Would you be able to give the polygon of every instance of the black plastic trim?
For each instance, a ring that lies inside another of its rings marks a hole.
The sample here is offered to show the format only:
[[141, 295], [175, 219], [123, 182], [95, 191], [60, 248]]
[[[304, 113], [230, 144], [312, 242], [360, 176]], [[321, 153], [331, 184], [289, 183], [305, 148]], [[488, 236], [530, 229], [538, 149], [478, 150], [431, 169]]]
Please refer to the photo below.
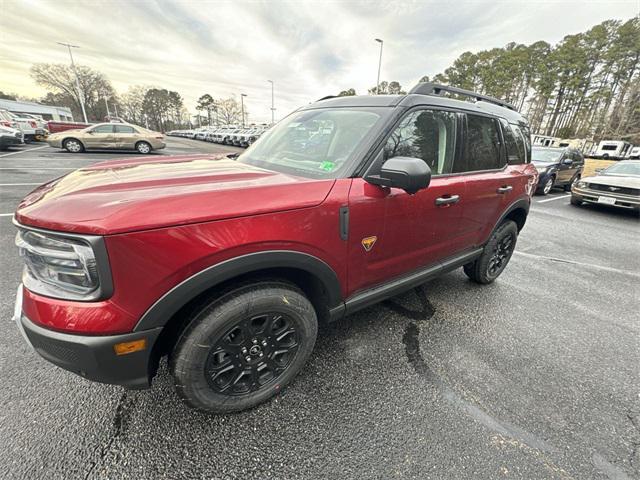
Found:
[[67, 296], [62, 295], [58, 296], [53, 296], [42, 293], [37, 293], [46, 297], [67, 300], [71, 300], [81, 302], [90, 302], [104, 300], [112, 296], [113, 292], [113, 283], [108, 255], [104, 239], [102, 236], [71, 233], [65, 233], [56, 231], [48, 230], [21, 224], [13, 216], [13, 223], [18, 229], [34, 231], [50, 236], [75, 240], [88, 244], [91, 246], [95, 256], [99, 282], [98, 288], [89, 294], [79, 297], [74, 294]]
[[445, 273], [472, 261], [482, 253], [482, 248], [476, 249], [460, 254], [430, 266], [393, 280], [386, 283], [358, 293], [346, 300], [345, 305], [345, 316], [350, 314], [422, 284]]
[[[153, 346], [163, 328], [118, 335], [104, 336], [86, 336], [57, 332], [36, 325], [23, 314], [20, 321], [30, 342], [38, 354], [53, 364], [93, 381], [110, 384], [121, 385], [131, 389], [144, 389], [150, 386], [152, 377], [155, 373], [155, 361], [152, 361]], [[123, 355], [116, 355], [113, 348], [116, 343], [138, 340], [143, 338], [147, 339], [147, 346], [145, 350]]]
[[303, 270], [313, 275], [321, 281], [326, 291], [329, 309], [339, 305], [342, 301], [341, 287], [337, 276], [331, 267], [318, 258], [302, 252], [283, 250], [275, 250], [252, 253], [227, 260], [212, 266], [188, 278], [170, 290], [145, 312], [134, 329], [135, 332], [147, 330], [163, 326], [173, 315], [189, 301], [210, 288], [238, 276], [271, 268], [291, 268]]
[[491, 236], [495, 231], [503, 222], [508, 215], [517, 209], [521, 208], [525, 210], [527, 217], [530, 209], [530, 202], [524, 199], [519, 199], [511, 204], [503, 213], [499, 219], [496, 223], [491, 233], [488, 238], [491, 238]]
[[340, 238], [345, 241], [348, 240], [349, 230], [349, 206], [342, 206], [339, 211], [340, 223]]

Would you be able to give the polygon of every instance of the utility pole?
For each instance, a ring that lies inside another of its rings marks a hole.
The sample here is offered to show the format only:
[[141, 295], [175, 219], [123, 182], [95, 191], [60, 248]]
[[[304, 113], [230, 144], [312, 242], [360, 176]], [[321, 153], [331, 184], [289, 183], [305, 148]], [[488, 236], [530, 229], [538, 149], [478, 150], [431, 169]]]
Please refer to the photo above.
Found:
[[275, 123], [274, 118], [275, 111], [274, 102], [274, 83], [272, 80], [268, 80], [269, 83], [271, 83], [271, 114], [272, 118], [271, 125], [273, 125]]
[[241, 93], [241, 106], [242, 124], [242, 128], [245, 128], [245, 122], [244, 103], [244, 97], [247, 97], [247, 95], [243, 93]]
[[76, 78], [76, 84], [78, 95], [79, 100], [81, 107], [85, 123], [88, 123], [87, 117], [85, 109], [82, 91], [81, 91], [79, 79], [76, 67], [73, 58], [71, 48], [80, 48], [79, 46], [73, 45], [66, 43], [60, 42], [56, 42], [59, 44], [68, 48], [69, 53], [73, 70]]
[[377, 77], [376, 86], [376, 94], [380, 94], [379, 93], [380, 75], [383, 46], [383, 40], [376, 38], [375, 41], [380, 43], [380, 48], [379, 61]]
[[105, 94], [104, 99], [107, 112], [107, 117], [110, 117], [110, 114], [108, 102], [106, 95]]

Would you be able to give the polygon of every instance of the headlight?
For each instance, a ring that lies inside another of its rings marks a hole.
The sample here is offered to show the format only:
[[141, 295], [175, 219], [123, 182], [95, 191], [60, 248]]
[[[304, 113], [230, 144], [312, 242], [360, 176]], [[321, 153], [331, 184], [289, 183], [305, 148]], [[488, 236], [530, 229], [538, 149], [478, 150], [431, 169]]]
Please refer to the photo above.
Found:
[[541, 174], [545, 173], [548, 169], [548, 167], [536, 167], [537, 170], [539, 174]]
[[[110, 294], [111, 286], [111, 280], [110, 275], [100, 274], [99, 267], [94, 246], [90, 241], [79, 236], [69, 237], [54, 235], [39, 231], [20, 229], [16, 237], [16, 244], [25, 264], [23, 279], [25, 287], [35, 293], [53, 297], [75, 300], [95, 300], [104, 295], [106, 289], [101, 289], [101, 279], [106, 283]], [[100, 244], [103, 250], [105, 245]], [[106, 252], [102, 256], [106, 257]]]
[[588, 187], [588, 183], [583, 181], [579, 181], [574, 185], [578, 188], [586, 188]]

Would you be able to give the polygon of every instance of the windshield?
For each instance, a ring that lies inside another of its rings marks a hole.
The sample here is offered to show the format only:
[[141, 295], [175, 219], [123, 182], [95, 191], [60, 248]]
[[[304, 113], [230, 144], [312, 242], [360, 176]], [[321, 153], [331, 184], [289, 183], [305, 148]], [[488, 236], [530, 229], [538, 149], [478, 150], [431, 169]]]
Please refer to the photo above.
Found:
[[611, 175], [636, 176], [640, 176], [640, 162], [634, 162], [626, 163], [623, 162], [612, 165], [601, 172], [601, 175]]
[[337, 178], [345, 172], [355, 151], [381, 120], [381, 109], [334, 108], [302, 111], [294, 113], [275, 126], [266, 133], [244, 153], [237, 159], [241, 162], [276, 171], [315, 178]]
[[562, 154], [563, 150], [552, 149], [544, 148], [532, 148], [532, 162], [549, 163], [554, 163], [558, 162]]

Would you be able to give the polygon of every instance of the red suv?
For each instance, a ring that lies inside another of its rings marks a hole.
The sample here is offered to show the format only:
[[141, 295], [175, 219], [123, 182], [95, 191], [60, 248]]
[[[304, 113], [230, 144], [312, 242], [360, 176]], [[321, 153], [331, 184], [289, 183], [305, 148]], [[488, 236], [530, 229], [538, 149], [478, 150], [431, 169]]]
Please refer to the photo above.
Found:
[[[177, 391], [190, 406], [209, 411], [224, 412], [246, 409], [266, 400], [290, 382], [308, 360], [316, 339], [318, 321], [333, 321], [460, 266], [476, 283], [490, 283], [500, 275], [511, 257], [519, 231], [524, 227], [538, 171], [530, 164], [530, 135], [526, 120], [507, 103], [471, 92], [430, 84], [419, 84], [407, 95], [326, 98], [297, 110], [271, 129], [237, 159], [201, 155], [106, 161], [77, 171], [39, 187], [23, 200], [15, 213], [16, 242], [26, 265], [16, 304], [16, 320], [27, 341], [48, 361], [92, 380], [135, 388], [148, 388], [162, 356], [167, 355]], [[445, 97], [444, 91], [474, 99], [475, 103]]]

